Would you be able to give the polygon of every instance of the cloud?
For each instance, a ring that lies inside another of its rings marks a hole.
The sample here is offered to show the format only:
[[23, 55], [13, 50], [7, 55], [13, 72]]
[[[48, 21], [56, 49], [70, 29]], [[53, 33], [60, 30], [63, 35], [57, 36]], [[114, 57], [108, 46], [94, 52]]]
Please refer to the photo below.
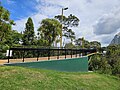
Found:
[[[34, 25], [35, 32], [37, 33], [37, 29], [39, 28], [41, 20], [46, 18], [48, 17], [44, 15], [37, 13], [39, 14], [35, 14], [29, 17], [31, 17], [32, 18]], [[25, 24], [27, 21], [28, 17], [25, 18], [20, 20], [15, 21], [16, 25], [11, 27], [14, 29], [12, 30], [17, 30], [19, 32], [23, 32], [25, 29]]]
[[116, 33], [120, 27], [120, 8], [115, 11], [108, 14], [103, 15], [97, 22], [93, 27], [94, 27], [94, 33], [97, 35], [105, 34], [109, 34]]
[[27, 18], [26, 18], [19, 20], [15, 21], [16, 25], [12, 26], [13, 31], [14, 30], [18, 30], [16, 31], [21, 32], [25, 29], [25, 24], [27, 20]]
[[[86, 40], [91, 41], [97, 41], [101, 43], [103, 47], [104, 46], [110, 45], [109, 44], [112, 40], [114, 37], [116, 33], [109, 34], [105, 34], [97, 35], [95, 34], [92, 26], [91, 25], [89, 26], [85, 27], [87, 26], [81, 26], [83, 27], [79, 26], [78, 28], [73, 28], [73, 29], [76, 33], [76, 38], [79, 38], [84, 37]], [[118, 30], [119, 32], [120, 29]], [[117, 33], [118, 33], [118, 32], [117, 32]]]
[[89, 3], [92, 3], [92, 0], [85, 0]]
[[15, 4], [15, 1], [11, 0], [7, 0], [7, 3], [10, 4]]
[[49, 17], [44, 15], [37, 13], [39, 14], [32, 15], [31, 17], [33, 21], [34, 25], [35, 32], [37, 32], [38, 27], [39, 29], [40, 23], [42, 20], [43, 19], [47, 18]]
[[[120, 10], [112, 9], [114, 8], [119, 6], [120, 5], [120, 1], [118, 0], [82, 0], [46, 0], [36, 0], [37, 4], [33, 7], [35, 8], [37, 12], [34, 13], [34, 15], [32, 14], [29, 15], [29, 17], [32, 17], [35, 27], [35, 32], [40, 25], [39, 24], [39, 23], [41, 20], [48, 17], [48, 18], [52, 18], [56, 15], [61, 14], [61, 9], [65, 7], [68, 7], [68, 10], [64, 11], [64, 15], [67, 16], [70, 14], [74, 14], [76, 16], [80, 19], [80, 26], [76, 27], [78, 28], [74, 28], [72, 29], [76, 32], [76, 36], [77, 38], [82, 37], [86, 37], [84, 38], [90, 41], [94, 41], [93, 40], [97, 41], [97, 40], [101, 42], [103, 46], [104, 45], [110, 44], [109, 43], [114, 36], [115, 33], [118, 32], [119, 27], [118, 25], [120, 22]], [[26, 20], [27, 22], [28, 15], [27, 17], [23, 17], [25, 18], [20, 20], [15, 21], [17, 24], [18, 25], [13, 28], [15, 28], [19, 31], [24, 31]], [[111, 10], [113, 10], [112, 13]], [[96, 22], [98, 23], [95, 23]]]

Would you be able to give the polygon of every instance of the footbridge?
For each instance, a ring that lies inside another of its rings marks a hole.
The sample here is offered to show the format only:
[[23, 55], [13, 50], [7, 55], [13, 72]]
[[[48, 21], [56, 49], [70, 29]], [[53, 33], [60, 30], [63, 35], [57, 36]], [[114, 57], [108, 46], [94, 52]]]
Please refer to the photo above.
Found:
[[84, 72], [88, 71], [88, 56], [89, 56], [96, 53], [97, 52], [96, 49], [76, 49], [60, 48], [10, 48], [7, 53], [8, 56], [7, 63], [3, 64], [5, 65], [12, 66], [20, 66], [34, 68], [38, 68], [49, 69], [61, 71], [71, 71], [69, 72], [84, 71]]

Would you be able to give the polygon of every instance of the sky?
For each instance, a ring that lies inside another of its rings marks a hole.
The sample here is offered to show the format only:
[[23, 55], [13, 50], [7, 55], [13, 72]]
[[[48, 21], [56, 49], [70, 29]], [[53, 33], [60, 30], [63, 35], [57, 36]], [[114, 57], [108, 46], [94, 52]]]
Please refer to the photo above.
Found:
[[[120, 32], [120, 0], [0, 0], [2, 3], [2, 7], [3, 5], [6, 9], [10, 11], [10, 18], [15, 21], [16, 25], [12, 27], [15, 30], [20, 31], [18, 32], [24, 31], [25, 27], [25, 23], [27, 22], [28, 17], [30, 17], [34, 20], [33, 21], [36, 33], [38, 28], [40, 25], [40, 21], [41, 23], [42, 19], [49, 18], [54, 18], [54, 16], [59, 15], [61, 14], [62, 8], [68, 7], [68, 10], [65, 10], [64, 13], [65, 16], [72, 14], [76, 16], [80, 19], [80, 22], [78, 27], [72, 28], [76, 35], [76, 38], [79, 38], [84, 37], [86, 40], [91, 41], [97, 41], [101, 42], [102, 46], [106, 46], [109, 45], [114, 36], [119, 32]], [[67, 42], [68, 42], [68, 40], [64, 40]]]

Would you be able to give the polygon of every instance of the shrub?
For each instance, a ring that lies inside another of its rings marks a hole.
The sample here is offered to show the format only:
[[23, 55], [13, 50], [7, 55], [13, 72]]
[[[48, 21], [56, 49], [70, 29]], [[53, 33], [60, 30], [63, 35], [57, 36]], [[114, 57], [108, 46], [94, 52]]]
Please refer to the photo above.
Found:
[[118, 45], [114, 45], [116, 46], [109, 46], [107, 47], [107, 51], [106, 55], [102, 56], [103, 55], [95, 55], [91, 56], [90, 60], [89, 61], [89, 70], [97, 71], [98, 72], [107, 74], [111, 74], [116, 75], [120, 77], [120, 46]]

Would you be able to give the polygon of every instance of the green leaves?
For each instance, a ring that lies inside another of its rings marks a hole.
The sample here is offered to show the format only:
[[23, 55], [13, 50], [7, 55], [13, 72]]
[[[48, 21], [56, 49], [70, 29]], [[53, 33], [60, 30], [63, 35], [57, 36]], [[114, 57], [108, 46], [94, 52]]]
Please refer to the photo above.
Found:
[[41, 23], [41, 25], [38, 30], [39, 34], [40, 34], [40, 38], [44, 40], [45, 40], [46, 46], [51, 46], [51, 45], [61, 33], [61, 25], [57, 20], [53, 19], [43, 19]]
[[4, 8], [1, 6], [0, 7], [0, 20], [3, 22], [9, 21], [10, 19], [10, 15], [9, 11]]
[[56, 19], [62, 24], [63, 24], [63, 30], [62, 28], [63, 32], [63, 36], [68, 37], [66, 38], [71, 39], [72, 42], [74, 38], [75, 40], [75, 32], [71, 29], [69, 28], [72, 27], [77, 27], [79, 25], [79, 21], [81, 21], [74, 15], [70, 14], [68, 17], [60, 15], [53, 17]]
[[66, 27], [75, 27], [79, 25], [79, 21], [81, 21], [74, 15], [70, 14], [68, 17], [64, 16], [63, 17], [63, 21], [62, 19], [62, 15], [55, 16], [55, 19], [59, 20], [59, 22], [63, 24], [65, 28]]
[[90, 42], [86, 40], [83, 39], [85, 38], [79, 38], [75, 40], [75, 44], [80, 47], [85, 48], [94, 48], [98, 49], [101, 48], [101, 43], [97, 41], [92, 41]]
[[22, 41], [23, 41], [23, 45], [34, 45], [35, 43], [34, 42], [35, 38], [34, 25], [32, 19], [29, 17], [27, 21], [25, 31], [24, 30]]
[[0, 4], [0, 43], [4, 44], [7, 40], [7, 38], [9, 35], [11, 31], [11, 25], [13, 25], [14, 21], [12, 20], [10, 20], [10, 14], [8, 10], [6, 10], [3, 6], [2, 7], [0, 2]]
[[90, 69], [93, 70], [98, 71], [102, 73], [115, 75], [120, 77], [120, 46], [118, 45], [112, 45], [114, 46], [110, 46], [106, 47], [106, 49], [107, 53], [103, 56], [104, 55], [95, 55], [91, 56], [90, 60], [90, 64], [89, 62], [90, 66]]

